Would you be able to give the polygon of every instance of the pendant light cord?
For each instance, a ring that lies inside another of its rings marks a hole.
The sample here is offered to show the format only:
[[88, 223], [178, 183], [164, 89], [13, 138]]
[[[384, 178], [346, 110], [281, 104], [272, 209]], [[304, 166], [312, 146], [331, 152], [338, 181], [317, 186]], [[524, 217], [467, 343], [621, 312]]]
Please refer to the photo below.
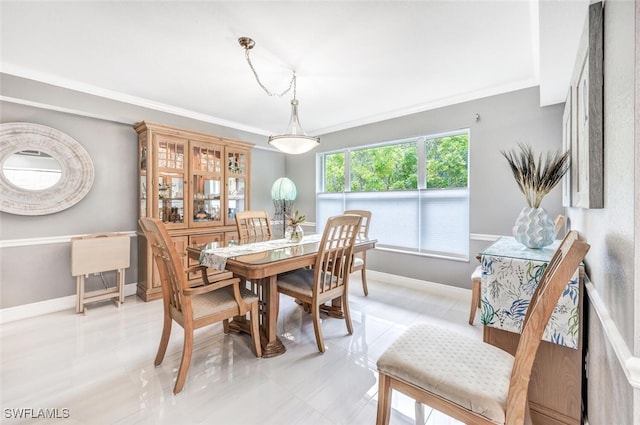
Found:
[[295, 71], [292, 71], [292, 77], [289, 83], [288, 88], [280, 93], [273, 93], [267, 89], [260, 79], [250, 59], [249, 54], [249, 48], [245, 48], [245, 57], [256, 80], [260, 86], [269, 96], [273, 96], [282, 97], [286, 94], [293, 88], [293, 98], [296, 99], [296, 76]]

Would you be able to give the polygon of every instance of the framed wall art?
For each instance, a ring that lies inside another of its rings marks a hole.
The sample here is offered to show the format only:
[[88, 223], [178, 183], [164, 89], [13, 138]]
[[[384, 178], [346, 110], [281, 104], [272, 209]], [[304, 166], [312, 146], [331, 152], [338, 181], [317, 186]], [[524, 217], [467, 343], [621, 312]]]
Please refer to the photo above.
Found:
[[[567, 104], [569, 109], [565, 105], [565, 118], [570, 121], [568, 128], [563, 129], [564, 134], [570, 133], [571, 147], [570, 206], [582, 208], [600, 208], [604, 207], [603, 161], [603, 3], [599, 2], [590, 5], [579, 47]], [[565, 127], [567, 123], [563, 120]]]
[[[565, 152], [571, 148], [572, 144], [572, 137], [574, 132], [572, 127], [575, 122], [572, 116], [574, 111], [572, 103], [574, 97], [573, 92], [573, 86], [570, 86], [565, 103], [565, 105], [562, 122], [563, 126], [562, 133], [562, 152]], [[571, 194], [572, 190], [571, 183], [571, 169], [563, 176], [562, 183], [562, 205], [566, 207], [571, 207]]]

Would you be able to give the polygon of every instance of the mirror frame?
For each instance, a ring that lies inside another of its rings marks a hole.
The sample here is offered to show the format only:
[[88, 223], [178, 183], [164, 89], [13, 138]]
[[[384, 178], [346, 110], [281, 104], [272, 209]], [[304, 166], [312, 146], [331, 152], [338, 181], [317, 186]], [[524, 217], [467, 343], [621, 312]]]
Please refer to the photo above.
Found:
[[[43, 215], [55, 213], [66, 209], [74, 205], [86, 196], [93, 184], [95, 174], [92, 161], [87, 151], [75, 139], [60, 131], [50, 127], [32, 123], [17, 122], [0, 124], [0, 211], [20, 215]], [[9, 181], [2, 171], [4, 163], [9, 156], [24, 150], [35, 150], [45, 152], [59, 162], [62, 170], [60, 180], [52, 187], [41, 190], [31, 190], [20, 188]]]

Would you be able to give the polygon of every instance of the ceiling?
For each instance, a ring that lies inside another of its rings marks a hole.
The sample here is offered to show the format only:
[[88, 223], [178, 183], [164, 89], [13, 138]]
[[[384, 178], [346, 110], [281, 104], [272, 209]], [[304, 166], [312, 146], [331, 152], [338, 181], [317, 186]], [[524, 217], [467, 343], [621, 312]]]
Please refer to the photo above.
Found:
[[269, 97], [256, 82], [237, 39], [242, 36], [252, 37], [257, 45], [249, 53], [260, 79], [272, 93], [286, 90], [293, 69], [297, 76], [297, 94], [301, 124], [309, 135], [318, 135], [371, 122], [528, 87], [541, 85], [541, 106], [564, 102], [587, 6], [588, 0], [414, 1], [254, 1], [136, 1], [29, 1], [0, 1], [2, 72], [265, 135], [282, 132], [289, 120], [291, 93], [281, 97]]

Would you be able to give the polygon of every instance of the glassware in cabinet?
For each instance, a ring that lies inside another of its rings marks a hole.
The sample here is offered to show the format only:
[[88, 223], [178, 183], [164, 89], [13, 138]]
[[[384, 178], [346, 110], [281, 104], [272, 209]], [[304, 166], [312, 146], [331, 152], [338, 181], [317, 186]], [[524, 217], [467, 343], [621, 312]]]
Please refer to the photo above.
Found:
[[204, 144], [191, 141], [191, 193], [192, 200], [191, 213], [191, 225], [195, 227], [204, 227], [214, 225], [219, 225], [223, 223], [223, 219], [221, 215], [222, 204], [222, 182], [224, 169], [222, 168], [223, 156], [223, 146], [210, 143]]
[[235, 224], [235, 214], [240, 211], [244, 211], [248, 209], [247, 194], [247, 188], [249, 160], [249, 150], [227, 148], [227, 179], [226, 183], [227, 189], [226, 198], [227, 202], [226, 209], [226, 224], [231, 225]]
[[186, 140], [182, 139], [175, 139], [168, 137], [158, 137], [156, 140], [157, 170], [156, 168], [157, 182], [158, 187], [156, 203], [157, 207], [157, 217], [163, 221], [168, 228], [181, 228], [185, 226], [185, 201], [184, 203], [186, 170], [185, 155]]

